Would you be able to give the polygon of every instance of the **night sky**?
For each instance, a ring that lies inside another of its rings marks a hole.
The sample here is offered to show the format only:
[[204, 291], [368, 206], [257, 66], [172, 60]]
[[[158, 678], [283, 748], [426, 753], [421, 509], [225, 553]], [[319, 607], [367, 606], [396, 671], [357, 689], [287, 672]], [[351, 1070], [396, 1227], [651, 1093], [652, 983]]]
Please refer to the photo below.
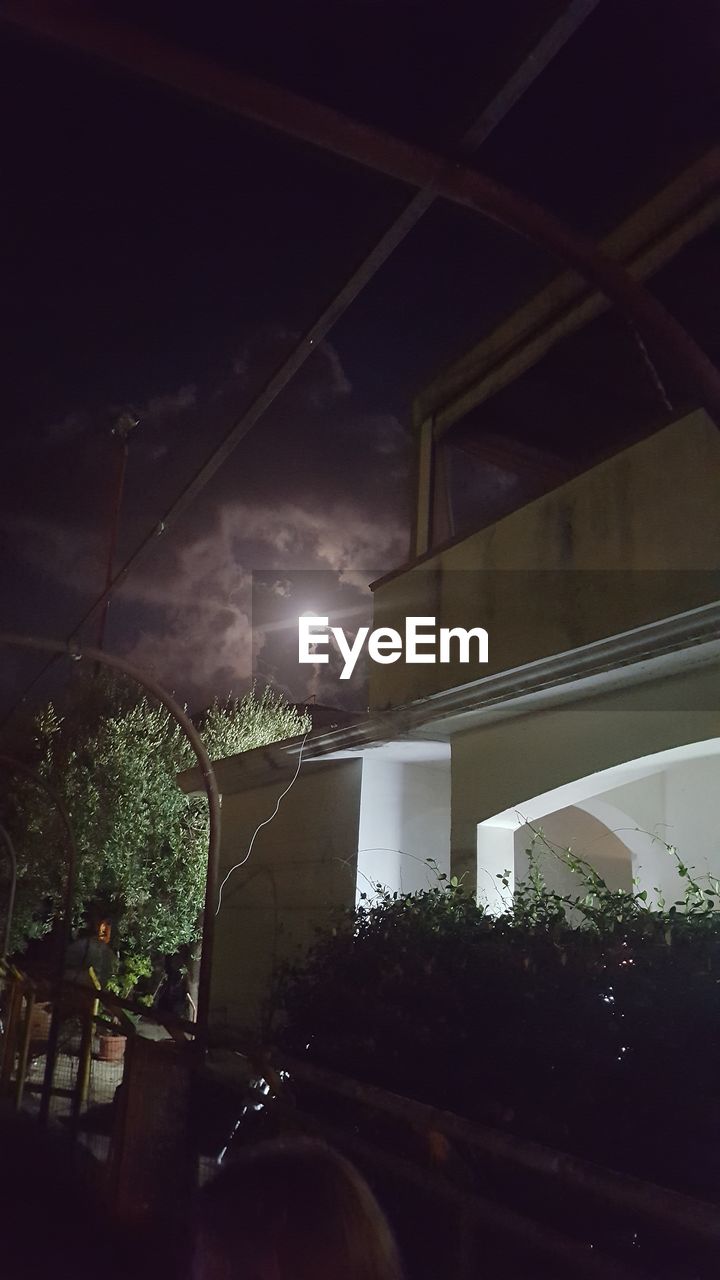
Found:
[[[407, 188], [0, 24], [3, 149], [3, 451], [0, 475], [0, 585], [3, 627], [61, 637], [69, 634], [103, 584], [114, 471], [113, 421], [128, 406], [141, 421], [131, 440], [118, 560], [127, 556], [229, 429], [267, 377], [409, 199]], [[320, 602], [296, 571], [323, 571], [348, 610], [369, 608], [365, 584], [407, 557], [412, 459], [409, 407], [414, 393], [559, 269], [546, 253], [466, 211], [436, 204], [176, 527], [147, 554], [112, 603], [106, 644], [156, 673], [193, 708], [246, 687], [251, 674], [250, 585], [252, 571], [274, 572], [290, 618]], [[720, 18], [715, 0], [601, 0], [597, 10], [477, 155], [477, 166], [544, 204], [578, 228], [599, 237], [716, 138]], [[561, 4], [525, 0], [493, 4], [371, 0], [226, 6], [136, 3], [98, 5], [100, 11], [132, 23], [447, 154]], [[720, 358], [720, 326], [713, 306], [696, 307], [697, 273], [690, 254], [653, 283], [710, 352]], [[340, 689], [303, 686], [285, 651], [269, 641], [254, 668], [299, 700], [312, 692], [331, 702]], [[7, 713], [41, 663], [6, 650], [0, 670], [0, 706]], [[533, 381], [492, 409], [500, 425], [535, 418]], [[37, 699], [55, 692], [56, 675], [35, 688]], [[96, 622], [82, 633], [94, 643]]]

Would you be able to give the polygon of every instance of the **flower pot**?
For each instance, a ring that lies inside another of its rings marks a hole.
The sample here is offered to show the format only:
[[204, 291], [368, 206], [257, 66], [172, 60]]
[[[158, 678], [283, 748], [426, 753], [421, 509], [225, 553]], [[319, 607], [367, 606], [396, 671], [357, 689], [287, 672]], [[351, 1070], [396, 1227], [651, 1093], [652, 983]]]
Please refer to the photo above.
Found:
[[49, 1030], [51, 1019], [51, 1010], [49, 1005], [45, 1004], [35, 1004], [32, 1010], [30, 1024], [30, 1037], [31, 1041], [44, 1042], [48, 1041]]
[[122, 1059], [125, 1051], [126, 1039], [125, 1035], [101, 1034], [99, 1038], [98, 1059], [102, 1061], [118, 1061]]

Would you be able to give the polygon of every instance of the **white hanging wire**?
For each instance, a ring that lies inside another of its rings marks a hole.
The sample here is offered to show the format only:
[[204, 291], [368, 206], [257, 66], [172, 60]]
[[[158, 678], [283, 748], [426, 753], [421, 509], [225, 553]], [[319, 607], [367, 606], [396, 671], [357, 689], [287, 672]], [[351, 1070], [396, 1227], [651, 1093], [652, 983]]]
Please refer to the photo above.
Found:
[[305, 742], [312, 728], [309, 728], [304, 735], [301, 743], [295, 773], [287, 786], [277, 799], [273, 813], [256, 827], [246, 853], [242, 859], [228, 870], [219, 888], [218, 895], [218, 904], [216, 909], [215, 916], [219, 914], [222, 904], [223, 891], [228, 881], [235, 871], [242, 868], [249, 859], [257, 836], [261, 829], [272, 821], [276, 816], [282, 801], [292, 788], [297, 779], [300, 770]]

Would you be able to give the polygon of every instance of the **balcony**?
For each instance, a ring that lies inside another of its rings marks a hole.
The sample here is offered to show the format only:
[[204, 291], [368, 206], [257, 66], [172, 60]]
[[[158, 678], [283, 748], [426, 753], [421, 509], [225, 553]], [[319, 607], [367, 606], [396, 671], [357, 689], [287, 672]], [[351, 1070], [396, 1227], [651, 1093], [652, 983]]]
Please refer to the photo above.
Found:
[[489, 664], [460, 664], [455, 653], [450, 663], [371, 665], [370, 710], [379, 712], [635, 629], [720, 600], [720, 433], [706, 413], [699, 409], [601, 462], [479, 530], [448, 541], [374, 584], [374, 627], [392, 627], [403, 633], [407, 615], [433, 617], [437, 627], [484, 627], [489, 635]]

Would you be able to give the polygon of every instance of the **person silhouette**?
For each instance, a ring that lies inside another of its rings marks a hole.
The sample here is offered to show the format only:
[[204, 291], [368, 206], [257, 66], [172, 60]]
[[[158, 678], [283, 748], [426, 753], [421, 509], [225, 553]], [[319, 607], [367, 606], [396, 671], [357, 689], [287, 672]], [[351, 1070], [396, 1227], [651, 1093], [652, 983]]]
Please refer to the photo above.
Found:
[[386, 1219], [366, 1181], [348, 1160], [323, 1143], [305, 1139], [274, 1139], [244, 1149], [199, 1193], [192, 1280], [402, 1280], [402, 1271], [396, 1244]]

